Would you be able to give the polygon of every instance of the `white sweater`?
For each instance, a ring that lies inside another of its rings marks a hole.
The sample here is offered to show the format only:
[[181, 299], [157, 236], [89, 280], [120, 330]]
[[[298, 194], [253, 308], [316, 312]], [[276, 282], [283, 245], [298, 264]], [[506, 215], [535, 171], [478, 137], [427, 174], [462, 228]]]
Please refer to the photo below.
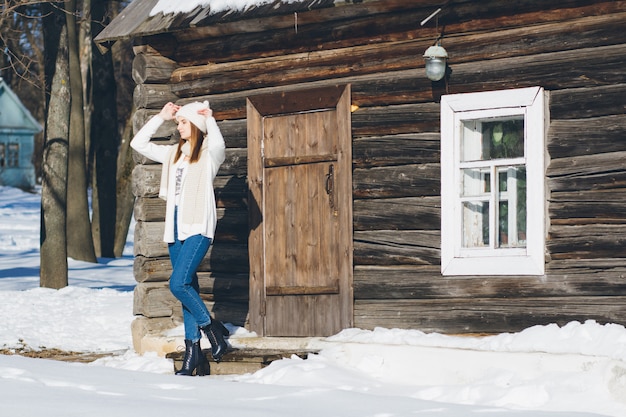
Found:
[[[198, 163], [207, 163], [210, 180], [206, 182], [206, 211], [202, 222], [193, 224], [186, 223], [184, 217], [179, 215], [177, 220], [178, 240], [184, 240], [191, 236], [199, 234], [213, 239], [217, 222], [215, 195], [213, 187], [213, 181], [219, 169], [225, 158], [225, 145], [223, 137], [213, 117], [208, 117], [206, 121], [207, 133], [205, 140], [209, 156], [201, 155], [201, 159]], [[158, 145], [150, 141], [152, 137], [165, 120], [157, 114], [144, 125], [131, 141], [130, 146], [141, 154], [156, 162], [164, 163], [173, 147], [178, 145]], [[173, 172], [178, 164], [170, 164], [169, 183], [167, 187], [166, 206], [165, 227], [163, 240], [168, 243], [174, 242], [175, 238], [174, 233], [175, 183], [175, 176]], [[184, 205], [184, 200], [181, 194], [180, 207]], [[185, 178], [183, 178], [182, 187], [185, 188]]]

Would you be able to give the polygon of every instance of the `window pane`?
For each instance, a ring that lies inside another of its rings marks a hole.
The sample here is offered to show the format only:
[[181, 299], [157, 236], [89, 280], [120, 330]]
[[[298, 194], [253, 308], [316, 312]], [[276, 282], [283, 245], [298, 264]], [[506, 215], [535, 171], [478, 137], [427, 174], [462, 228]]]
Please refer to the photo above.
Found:
[[524, 124], [523, 115], [513, 119], [467, 120], [463, 122], [462, 147], [462, 162], [471, 161], [488, 160], [523, 157], [524, 155]]
[[472, 168], [468, 169], [462, 169], [462, 196], [465, 197], [480, 196], [490, 192], [490, 173], [489, 168]]
[[526, 194], [526, 170], [524, 166], [499, 167], [498, 219], [498, 247], [526, 247], [526, 215], [527, 211]]
[[18, 167], [19, 165], [19, 145], [14, 143], [10, 143], [8, 146], [8, 166], [11, 167]]
[[463, 205], [463, 247], [469, 248], [489, 247], [489, 201], [465, 201]]

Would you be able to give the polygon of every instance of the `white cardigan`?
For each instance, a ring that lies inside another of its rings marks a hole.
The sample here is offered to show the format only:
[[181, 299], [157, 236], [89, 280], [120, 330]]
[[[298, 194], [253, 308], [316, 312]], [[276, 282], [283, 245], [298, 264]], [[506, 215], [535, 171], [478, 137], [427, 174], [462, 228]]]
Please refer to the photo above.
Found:
[[[199, 234], [213, 239], [217, 222], [215, 195], [213, 187], [213, 181], [219, 169], [225, 158], [225, 145], [223, 137], [213, 117], [208, 117], [206, 121], [207, 133], [205, 140], [208, 152], [208, 158], [202, 158], [208, 165], [208, 173], [210, 180], [206, 184], [207, 211], [203, 217], [205, 221], [195, 224], [186, 224], [184, 217], [179, 215], [178, 219], [174, 220], [175, 198], [175, 175], [171, 174], [178, 164], [170, 164], [169, 183], [167, 188], [166, 205], [165, 227], [163, 240], [168, 243], [174, 242], [174, 221], [177, 221], [178, 239], [184, 240], [191, 236]], [[152, 137], [165, 120], [157, 114], [144, 125], [131, 141], [130, 146], [141, 154], [156, 162], [164, 163], [171, 149], [178, 145], [158, 145], [150, 141]], [[185, 203], [181, 197], [181, 206]], [[185, 182], [183, 177], [183, 189]]]

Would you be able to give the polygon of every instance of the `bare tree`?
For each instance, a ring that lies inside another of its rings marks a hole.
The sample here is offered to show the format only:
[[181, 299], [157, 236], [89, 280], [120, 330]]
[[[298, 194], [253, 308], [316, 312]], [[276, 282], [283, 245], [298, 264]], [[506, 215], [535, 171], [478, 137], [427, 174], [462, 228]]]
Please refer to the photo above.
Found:
[[[45, 84], [42, 21], [42, 3], [37, 1], [17, 0], [5, 0], [0, 2], [0, 74], [11, 88], [12, 90], [17, 92], [23, 103], [36, 119], [43, 122], [45, 118]], [[42, 152], [44, 133], [35, 135], [35, 155], [40, 156]], [[41, 157], [36, 157], [33, 161], [37, 177], [41, 176]]]
[[[92, 47], [92, 38], [130, 1], [104, 0], [0, 0], [0, 73], [16, 92], [38, 120], [45, 121], [46, 128], [36, 148], [36, 165], [42, 181], [42, 286], [67, 286], [67, 271], [50, 273], [51, 267], [66, 268], [66, 256], [96, 262], [96, 256], [114, 257], [122, 255], [131, 218], [134, 198], [130, 190], [130, 178], [133, 162], [128, 146], [132, 133], [129, 122], [132, 111], [132, 93], [134, 86], [131, 75], [132, 51], [129, 42], [118, 42], [109, 54], [102, 55]], [[93, 217], [90, 222], [88, 193], [91, 189]], [[51, 284], [48, 278], [53, 275], [61, 278], [61, 284]], [[61, 27], [67, 30], [60, 49]], [[63, 245], [51, 251], [49, 246]], [[43, 258], [51, 255], [49, 264]], [[81, 63], [77, 72], [76, 62]], [[64, 133], [67, 127], [72, 133]], [[71, 115], [72, 121], [64, 120]]]
[[132, 191], [132, 172], [135, 165], [130, 146], [130, 142], [133, 136], [132, 125], [132, 119], [129, 118], [125, 129], [122, 136], [122, 140], [118, 156], [117, 169], [117, 184], [116, 227], [115, 231], [114, 252], [116, 257], [122, 256], [126, 242], [130, 225], [132, 218], [135, 198]]
[[76, 17], [76, 0], [65, 0], [68, 41], [70, 79], [69, 77], [71, 100], [70, 127], [67, 208], [67, 241], [68, 255], [75, 259], [90, 262], [97, 262], [92, 238], [89, 212], [87, 170], [85, 137], [85, 127], [83, 107], [83, 86], [79, 56], [79, 39], [77, 34]]
[[40, 243], [40, 286], [59, 289], [68, 285], [68, 276], [66, 234], [66, 208], [69, 126], [70, 122], [69, 60], [67, 42], [67, 31], [63, 14], [48, 5], [44, 6], [48, 11], [43, 20], [46, 45], [45, 71], [49, 80], [50, 98], [46, 123], [42, 170], [41, 226]]
[[[127, 239], [129, 228], [132, 218], [135, 198], [132, 191], [132, 171], [135, 164], [130, 146], [130, 142], [133, 136], [132, 117], [135, 109], [133, 105], [133, 92], [135, 88], [135, 82], [132, 77], [132, 64], [134, 55], [131, 40], [119, 40], [111, 47], [117, 95], [118, 121], [118, 131], [122, 133], [118, 152], [117, 173], [116, 222], [114, 252], [116, 257], [122, 256]], [[110, 18], [112, 20], [129, 2], [125, 0], [121, 2], [110, 1], [108, 10], [109, 16], [102, 23], [106, 24]]]
[[44, 83], [43, 52], [41, 9], [42, 1], [22, 0], [5, 0], [0, 2], [0, 46], [2, 50], [2, 58], [0, 70], [2, 70], [5, 79], [14, 79], [25, 82], [42, 91]]
[[[116, 97], [116, 89], [112, 89], [111, 85], [115, 85], [113, 60], [111, 51], [101, 54], [97, 48], [92, 48], [90, 74], [92, 118], [91, 127], [91, 148], [90, 152], [93, 163], [92, 174], [92, 233], [97, 254], [104, 257], [115, 257], [114, 247], [116, 230], [116, 207], [117, 203], [116, 180], [118, 149], [120, 142], [120, 136], [117, 124]], [[91, 14], [93, 21], [91, 28], [91, 37], [95, 37], [103, 28], [102, 24], [107, 20], [107, 3], [103, 0], [91, 0]]]

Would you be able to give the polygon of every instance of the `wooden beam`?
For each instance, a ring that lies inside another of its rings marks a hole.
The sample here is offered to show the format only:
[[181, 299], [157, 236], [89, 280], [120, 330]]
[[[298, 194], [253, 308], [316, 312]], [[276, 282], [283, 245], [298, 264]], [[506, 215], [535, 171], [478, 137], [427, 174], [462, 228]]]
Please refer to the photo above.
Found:
[[572, 321], [595, 320], [600, 323], [626, 323], [626, 296], [609, 296], [607, 297], [558, 297], [509, 299], [505, 298], [491, 299], [480, 298], [433, 300], [359, 300], [355, 301], [355, 326], [364, 329], [371, 329], [378, 327], [417, 329], [426, 332], [436, 332], [452, 334], [473, 333], [500, 333], [520, 331], [531, 326], [555, 323], [562, 326]]
[[[373, 38], [380, 42], [390, 42], [417, 39], [432, 43], [439, 34], [432, 25], [420, 26], [419, 22], [441, 4], [399, 2], [394, 0], [377, 2], [377, 8], [361, 9], [358, 16], [341, 14], [335, 8], [298, 14], [299, 26], [296, 34], [293, 15], [261, 20], [263, 35], [256, 31], [248, 32], [248, 27], [254, 27], [255, 21], [234, 22], [231, 30], [224, 30], [225, 26], [217, 25], [212, 28], [201, 28], [175, 33], [179, 38], [171, 41], [173, 46], [162, 45], [163, 50], [172, 50], [172, 58], [186, 66], [192, 65], [246, 60], [252, 57], [275, 57], [321, 49], [333, 49], [371, 44]], [[618, 1], [600, 3], [592, 1], [569, 0], [547, 4], [536, 0], [515, 1], [516, 13], [510, 14], [510, 5], [497, 0], [484, 0], [478, 9], [472, 2], [458, 1], [446, 9], [445, 17], [440, 17], [439, 23], [445, 30], [446, 40], [459, 34], [491, 32], [515, 28], [527, 28], [542, 24], [563, 22], [585, 16], [600, 16], [624, 11], [624, 2]], [[340, 11], [357, 11], [360, 5], [352, 5]], [[206, 33], [215, 29], [215, 34]], [[308, 18], [310, 24], [303, 24]], [[198, 54], [201, 49], [204, 53]]]

